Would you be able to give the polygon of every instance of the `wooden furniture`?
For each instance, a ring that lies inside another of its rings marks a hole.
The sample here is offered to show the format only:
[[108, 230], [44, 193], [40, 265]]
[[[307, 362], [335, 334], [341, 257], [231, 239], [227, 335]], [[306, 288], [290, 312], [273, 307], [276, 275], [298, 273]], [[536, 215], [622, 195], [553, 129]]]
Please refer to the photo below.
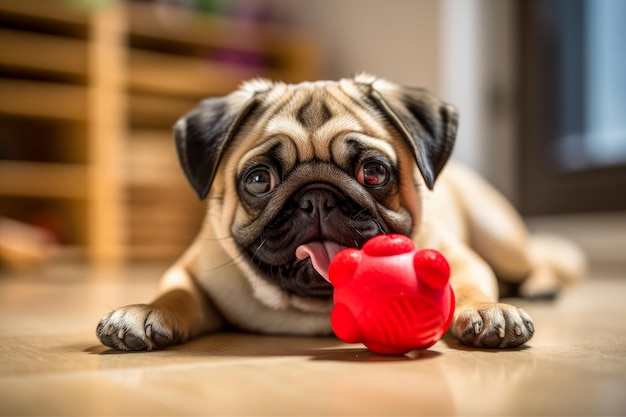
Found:
[[74, 2], [43, 0], [0, 0], [0, 214], [51, 229], [65, 246], [78, 248], [92, 260], [103, 261], [131, 258], [169, 258], [177, 255], [194, 236], [202, 216], [203, 207], [186, 183], [179, 168], [171, 138], [171, 125], [203, 97], [228, 93], [244, 79], [261, 76], [290, 81], [318, 78], [318, 58], [314, 42], [302, 33], [276, 25], [198, 14], [146, 1], [111, 2], [97, 8], [77, 8]]

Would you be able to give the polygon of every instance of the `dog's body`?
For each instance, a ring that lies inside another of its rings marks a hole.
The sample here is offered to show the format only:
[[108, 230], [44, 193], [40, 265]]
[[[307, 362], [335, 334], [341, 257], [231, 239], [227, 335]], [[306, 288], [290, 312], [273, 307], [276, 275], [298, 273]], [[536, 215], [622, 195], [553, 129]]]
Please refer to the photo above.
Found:
[[[486, 347], [514, 347], [527, 342], [535, 331], [530, 317], [520, 309], [498, 302], [498, 279], [518, 285], [527, 295], [556, 291], [561, 283], [582, 274], [582, 259], [562, 242], [552, 244], [556, 256], [537, 256], [519, 217], [503, 198], [473, 173], [451, 162], [444, 170], [455, 139], [457, 122], [456, 110], [422, 90], [403, 87], [364, 74], [351, 79], [293, 85], [256, 80], [227, 97], [207, 100], [177, 123], [174, 134], [183, 169], [199, 197], [209, 197], [206, 220], [196, 241], [163, 278], [161, 296], [151, 304], [126, 306], [104, 316], [96, 331], [104, 345], [123, 350], [153, 349], [233, 325], [244, 330], [277, 334], [318, 335], [331, 333], [329, 314], [332, 307], [332, 287], [325, 279], [330, 259], [343, 247], [361, 247], [366, 240], [381, 233], [401, 233], [412, 237], [418, 247], [439, 249], [450, 262], [457, 306], [451, 331], [465, 344]], [[568, 259], [558, 263], [559, 253], [568, 255]]]

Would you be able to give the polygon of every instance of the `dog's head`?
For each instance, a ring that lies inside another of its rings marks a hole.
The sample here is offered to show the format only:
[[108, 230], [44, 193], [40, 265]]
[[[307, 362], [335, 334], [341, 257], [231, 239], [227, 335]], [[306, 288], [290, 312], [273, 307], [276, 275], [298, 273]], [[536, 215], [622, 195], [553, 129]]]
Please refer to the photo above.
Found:
[[259, 296], [267, 303], [278, 307], [290, 304], [305, 310], [330, 301], [332, 288], [325, 278], [329, 262], [337, 251], [346, 247], [360, 247], [367, 239], [382, 233], [413, 234], [419, 226], [421, 215], [421, 192], [426, 187], [431, 189], [451, 152], [457, 130], [457, 114], [453, 107], [442, 102], [423, 89], [401, 87], [370, 75], [360, 75], [352, 79], [291, 85], [260, 80], [250, 81], [226, 97], [208, 99], [177, 122], [173, 131], [181, 164], [188, 179], [200, 198], [209, 197], [208, 221], [224, 242], [233, 258], [241, 255], [245, 262], [243, 271], [253, 279]]

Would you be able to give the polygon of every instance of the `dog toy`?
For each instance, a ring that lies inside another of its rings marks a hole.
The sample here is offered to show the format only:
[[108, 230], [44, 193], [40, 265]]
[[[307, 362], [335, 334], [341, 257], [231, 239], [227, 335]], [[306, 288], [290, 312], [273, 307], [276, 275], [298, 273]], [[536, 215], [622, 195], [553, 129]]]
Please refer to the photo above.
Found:
[[373, 352], [391, 355], [403, 354], [415, 349], [427, 349], [438, 341], [450, 327], [455, 306], [455, 296], [449, 283], [450, 267], [443, 255], [432, 249], [417, 250], [412, 240], [405, 236], [396, 234], [387, 234], [373, 237], [360, 249], [344, 249], [333, 258], [329, 270], [329, 279], [334, 288], [334, 305], [331, 315], [331, 324], [337, 337], [347, 343], [362, 343]]

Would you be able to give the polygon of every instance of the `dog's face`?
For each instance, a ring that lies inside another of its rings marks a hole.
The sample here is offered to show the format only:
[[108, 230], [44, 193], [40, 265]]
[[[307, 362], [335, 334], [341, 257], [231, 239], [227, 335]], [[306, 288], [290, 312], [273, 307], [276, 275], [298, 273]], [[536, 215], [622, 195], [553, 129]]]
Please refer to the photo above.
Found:
[[332, 288], [326, 279], [329, 262], [338, 251], [346, 247], [360, 247], [367, 239], [382, 233], [413, 234], [419, 226], [421, 214], [421, 192], [425, 187], [432, 188], [451, 151], [456, 132], [457, 119], [455, 110], [422, 90], [401, 87], [367, 75], [361, 75], [353, 79], [292, 85], [259, 80], [247, 83], [239, 90], [224, 98], [209, 99], [179, 121], [175, 127], [175, 137], [181, 164], [190, 182], [201, 198], [209, 196], [208, 220], [220, 237], [228, 237], [223, 244], [234, 259], [240, 257], [246, 262], [242, 270], [264, 290], [259, 292], [266, 303], [277, 305], [271, 298], [298, 300], [295, 304], [305, 309], [331, 298]]

